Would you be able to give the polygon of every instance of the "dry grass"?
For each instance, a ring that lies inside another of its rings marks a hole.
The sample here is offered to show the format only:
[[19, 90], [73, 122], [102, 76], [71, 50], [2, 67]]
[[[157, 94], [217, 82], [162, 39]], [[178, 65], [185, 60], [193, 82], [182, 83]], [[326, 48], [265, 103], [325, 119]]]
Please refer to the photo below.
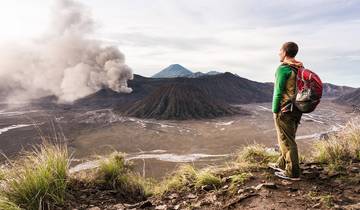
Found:
[[241, 184], [246, 181], [252, 176], [250, 172], [266, 166], [267, 163], [278, 160], [279, 154], [271, 150], [270, 150], [263, 145], [255, 144], [243, 148], [238, 154], [236, 160], [227, 164], [227, 165], [221, 167], [204, 169], [199, 171], [190, 165], [181, 165], [178, 169], [163, 180], [155, 189], [155, 194], [160, 195], [172, 191], [190, 190], [194, 187], [199, 188], [207, 185], [211, 186], [215, 189], [221, 185], [221, 178], [217, 175], [227, 173], [231, 171], [238, 174], [231, 176], [231, 186], [235, 187], [237, 185]]
[[4, 197], [0, 197], [0, 209], [3, 210], [21, 210], [21, 208], [19, 207], [14, 203], [10, 201], [6, 198]]
[[236, 188], [237, 190], [241, 184], [242, 185], [247, 181], [253, 176], [251, 173], [244, 172], [242, 173], [241, 173], [230, 176], [231, 181], [229, 189], [231, 193], [235, 193], [236, 192]]
[[221, 179], [217, 176], [213, 174], [210, 170], [204, 170], [199, 172], [198, 171], [196, 178], [195, 187], [199, 188], [206, 185], [210, 186], [215, 189], [221, 185]]
[[5, 178], [6, 175], [5, 170], [1, 168], [0, 169], [0, 182], [4, 180], [5, 180], [6, 176]]
[[328, 209], [334, 206], [334, 196], [330, 194], [321, 195], [319, 192], [309, 191], [307, 195], [306, 196], [311, 200], [313, 200], [318, 201]]
[[314, 144], [315, 148], [313, 154], [313, 160], [323, 163], [328, 164], [331, 170], [341, 170], [345, 169], [346, 165], [353, 159], [359, 159], [360, 147], [360, 123], [353, 120], [347, 124], [343, 130], [335, 134], [330, 135], [328, 139], [319, 141]]
[[344, 139], [344, 140], [349, 142], [350, 149], [351, 151], [352, 157], [360, 159], [360, 122], [355, 120], [353, 120], [347, 124], [342, 134]]
[[98, 175], [98, 179], [99, 177], [101, 182], [102, 181], [109, 185], [111, 185], [115, 189], [118, 182], [118, 180], [117, 179], [123, 175], [129, 173], [130, 171], [130, 165], [125, 162], [124, 154], [116, 152], [115, 152], [106, 157], [100, 157], [100, 161], [98, 170], [97, 171]]
[[271, 150], [263, 145], [259, 144], [252, 144], [254, 145], [249, 145], [245, 147], [241, 150], [238, 153], [237, 157], [236, 162], [241, 163], [255, 164], [261, 167], [266, 165], [270, 162], [276, 162], [280, 154], [276, 152]]
[[325, 163], [330, 165], [329, 166], [335, 170], [339, 170], [345, 166], [343, 163], [349, 161], [351, 157], [350, 150], [348, 142], [342, 142], [337, 140], [337, 138], [331, 138], [325, 141], [317, 142], [315, 145], [315, 152], [314, 156], [315, 160], [321, 163]]
[[154, 190], [155, 194], [160, 195], [162, 195], [167, 192], [174, 190], [181, 190], [187, 186], [191, 184], [195, 183], [197, 175], [197, 170], [191, 165], [181, 165], [179, 168], [167, 177], [160, 183], [157, 186]]
[[105, 158], [101, 158], [99, 167], [96, 172], [95, 181], [99, 182], [117, 191], [119, 195], [123, 196], [125, 198], [134, 198], [132, 200], [141, 200], [152, 194], [153, 182], [149, 180], [143, 178], [137, 174], [132, 171], [131, 163], [126, 161], [123, 153], [115, 152]]
[[60, 205], [64, 203], [65, 193], [67, 186], [67, 176], [69, 164], [69, 156], [66, 146], [62, 146], [49, 144], [44, 144], [30, 152], [23, 155], [20, 161], [11, 163], [11, 167], [6, 171], [6, 175], [3, 176], [1, 197], [3, 197], [1, 204], [6, 205], [11, 209], [17, 206], [31, 210], [36, 210], [58, 204]]
[[214, 171], [208, 168], [201, 170], [196, 169], [191, 165], [185, 164], [187, 165], [182, 165], [175, 171], [168, 176], [161, 182], [155, 187], [154, 192], [157, 195], [162, 195], [168, 192], [173, 191], [179, 191], [195, 189], [199, 189], [204, 186], [209, 186], [213, 189], [217, 189], [221, 185], [221, 181], [220, 177], [215, 174]]
[[[275, 162], [280, 155], [260, 144], [255, 144], [244, 147], [237, 155], [236, 160], [223, 167], [211, 168], [200, 170], [195, 169], [192, 165], [182, 165], [159, 184], [144, 178], [133, 172], [131, 164], [125, 160], [124, 154], [116, 152], [99, 160], [99, 168], [93, 170], [87, 175], [89, 183], [101, 185], [116, 190], [118, 195], [138, 201], [153, 194], [162, 195], [168, 192], [199, 189], [203, 186], [212, 186], [215, 190], [222, 184], [220, 176], [230, 176], [230, 190], [236, 189], [252, 177], [251, 171], [264, 167], [270, 162]], [[54, 206], [61, 205], [65, 202], [65, 195], [68, 184], [69, 155], [66, 146], [44, 144], [31, 152], [24, 154], [20, 160], [10, 163], [8, 168], [0, 168], [0, 209], [9, 210], [30, 209], [28, 210], [50, 209]], [[352, 121], [341, 131], [329, 137], [329, 139], [316, 142], [314, 149], [313, 159], [328, 165], [331, 170], [341, 170], [354, 159], [360, 159], [360, 122]], [[332, 206], [332, 199], [330, 195], [322, 196], [309, 194], [309, 196], [320, 200], [325, 206]]]

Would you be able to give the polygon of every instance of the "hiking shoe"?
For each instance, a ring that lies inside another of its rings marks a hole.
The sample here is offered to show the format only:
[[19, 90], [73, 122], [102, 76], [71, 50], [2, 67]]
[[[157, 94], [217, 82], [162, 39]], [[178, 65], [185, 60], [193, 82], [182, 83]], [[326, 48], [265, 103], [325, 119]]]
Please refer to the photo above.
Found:
[[299, 181], [302, 180], [298, 177], [290, 177], [285, 174], [285, 172], [283, 172], [277, 171], [276, 173], [275, 171], [275, 176], [276, 176], [283, 179], [295, 181]]
[[279, 167], [276, 163], [270, 163], [269, 162], [268, 167], [276, 171], [282, 172], [286, 172], [284, 170]]

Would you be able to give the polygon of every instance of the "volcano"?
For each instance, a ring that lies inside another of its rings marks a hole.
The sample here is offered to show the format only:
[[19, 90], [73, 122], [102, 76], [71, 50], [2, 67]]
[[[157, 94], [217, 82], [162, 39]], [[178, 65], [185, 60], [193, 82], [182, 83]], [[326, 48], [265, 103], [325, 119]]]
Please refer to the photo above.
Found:
[[246, 114], [246, 112], [237, 107], [233, 107], [221, 101], [215, 99], [205, 92], [196, 86], [182, 83], [177, 83], [175, 84], [170, 84], [162, 86], [158, 88], [148, 96], [136, 103], [124, 112], [126, 115], [141, 118], [149, 118], [170, 120], [174, 119], [178, 120], [195, 119], [212, 118], [237, 114]]
[[227, 72], [215, 75], [208, 75], [196, 78], [188, 78], [184, 77], [172, 78], [148, 78], [139, 76], [135, 76], [134, 80], [129, 82], [129, 86], [133, 89], [135, 94], [138, 94], [138, 91], [146, 94], [157, 88], [166, 84], [183, 84], [196, 87], [205, 93], [210, 97], [215, 98], [224, 102], [232, 104], [242, 104], [258, 102], [270, 102], [272, 99], [273, 86], [269, 84], [252, 81], [235, 75], [231, 73]]
[[193, 74], [190, 70], [184, 67], [179, 64], [173, 64], [169, 66], [151, 77], [156, 78], [167, 78], [180, 77], [184, 77], [189, 76]]
[[150, 78], [141, 76], [135, 74], [133, 80], [128, 81], [128, 86], [132, 88], [134, 92], [128, 93], [119, 93], [105, 88], [95, 93], [74, 102], [74, 106], [87, 107], [114, 107], [123, 110], [123, 108], [128, 107], [138, 101], [143, 99], [160, 87], [173, 84], [182, 84], [191, 86], [199, 89], [210, 97], [229, 104], [243, 104], [259, 102], [270, 102], [272, 99], [273, 86], [270, 84], [257, 82], [246, 79], [227, 72], [215, 75], [208, 75], [196, 78], [176, 77], [178, 78]]

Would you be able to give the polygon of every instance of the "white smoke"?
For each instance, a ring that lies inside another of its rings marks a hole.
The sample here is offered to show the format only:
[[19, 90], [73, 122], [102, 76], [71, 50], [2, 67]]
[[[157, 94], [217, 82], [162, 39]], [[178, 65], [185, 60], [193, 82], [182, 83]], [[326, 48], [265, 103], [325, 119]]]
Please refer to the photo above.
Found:
[[36, 41], [26, 45], [18, 46], [14, 44], [1, 47], [0, 58], [0, 86], [4, 87], [9, 86], [18, 88], [11, 93], [10, 99], [23, 100], [54, 94], [59, 98], [59, 102], [63, 102], [68, 103], [95, 92], [105, 86], [119, 92], [125, 92], [129, 93], [133, 90], [127, 86], [127, 80], [134, 78], [131, 70], [125, 63], [125, 57], [115, 46], [104, 46], [102, 42], [88, 38], [94, 31], [94, 22], [91, 17], [90, 12], [81, 4], [72, 0], [56, 0], [56, 4], [52, 13], [52, 23], [49, 31]]

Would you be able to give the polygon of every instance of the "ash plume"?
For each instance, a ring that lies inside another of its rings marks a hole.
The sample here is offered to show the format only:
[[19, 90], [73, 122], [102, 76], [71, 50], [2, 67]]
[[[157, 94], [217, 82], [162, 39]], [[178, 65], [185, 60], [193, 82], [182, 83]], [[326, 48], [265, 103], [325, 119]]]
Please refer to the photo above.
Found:
[[125, 56], [114, 46], [105, 46], [101, 41], [90, 38], [95, 28], [95, 24], [88, 9], [81, 4], [73, 0], [57, 0], [52, 11], [52, 18], [51, 25], [46, 33], [40, 38], [25, 45], [11, 44], [1, 46], [0, 55], [0, 89], [12, 89], [11, 94], [7, 93], [8, 101], [25, 101], [31, 99], [48, 95], [57, 95], [59, 103], [68, 103], [97, 91], [103, 87], [106, 86], [116, 91], [129, 93], [133, 90], [127, 86], [127, 81], [133, 78], [132, 70], [125, 62]]

